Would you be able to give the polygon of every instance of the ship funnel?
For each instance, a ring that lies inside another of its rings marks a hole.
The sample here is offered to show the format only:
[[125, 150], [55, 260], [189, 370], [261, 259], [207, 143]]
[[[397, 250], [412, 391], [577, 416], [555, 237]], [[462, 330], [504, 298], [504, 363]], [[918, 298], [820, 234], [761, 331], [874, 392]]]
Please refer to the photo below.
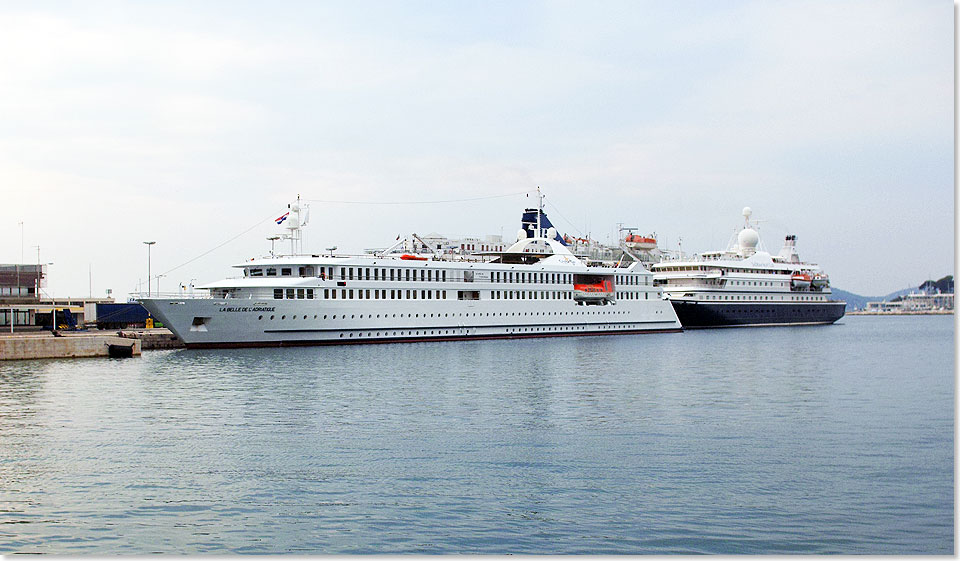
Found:
[[781, 249], [778, 255], [781, 258], [785, 261], [791, 263], [801, 263], [796, 249], [796, 235], [787, 235], [785, 239], [784, 245]]
[[[525, 237], [544, 237], [555, 240], [566, 246], [567, 244], [547, 217], [546, 213], [535, 208], [527, 208], [523, 213], [521, 227], [525, 234]], [[538, 211], [540, 220], [540, 230], [539, 235], [537, 234]], [[553, 236], [549, 235], [552, 228]]]

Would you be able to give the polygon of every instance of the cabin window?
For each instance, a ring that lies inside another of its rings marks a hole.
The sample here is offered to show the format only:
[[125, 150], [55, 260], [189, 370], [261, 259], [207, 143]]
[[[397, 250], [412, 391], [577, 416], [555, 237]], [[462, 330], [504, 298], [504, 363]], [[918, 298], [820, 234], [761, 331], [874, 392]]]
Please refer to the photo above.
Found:
[[286, 298], [289, 299], [294, 299], [294, 289], [286, 289]]
[[364, 297], [364, 291], [362, 290], [358, 290], [358, 297], [359, 299], [363, 299]]
[[323, 294], [323, 298], [325, 299], [329, 299], [329, 289], [324, 289]]
[[443, 270], [441, 273], [442, 279], [441, 277], [442, 282], [446, 282], [446, 270]]
[[480, 300], [480, 295], [479, 291], [458, 291], [458, 300]]
[[380, 269], [374, 269], [374, 280], [380, 280]]
[[283, 297], [283, 289], [274, 289], [274, 299], [282, 299]]
[[291, 276], [291, 268], [282, 268], [281, 271], [281, 276]]
[[267, 268], [266, 271], [266, 276], [277, 276], [277, 273], [275, 268]]
[[297, 298], [300, 299], [304, 299], [305, 295], [305, 290], [303, 289], [297, 289]]
[[354, 299], [354, 291], [353, 289], [349, 289], [348, 295], [349, 299]]
[[259, 268], [253, 268], [255, 269], [250, 269], [250, 276], [253, 277], [262, 277], [263, 275], [263, 270]]

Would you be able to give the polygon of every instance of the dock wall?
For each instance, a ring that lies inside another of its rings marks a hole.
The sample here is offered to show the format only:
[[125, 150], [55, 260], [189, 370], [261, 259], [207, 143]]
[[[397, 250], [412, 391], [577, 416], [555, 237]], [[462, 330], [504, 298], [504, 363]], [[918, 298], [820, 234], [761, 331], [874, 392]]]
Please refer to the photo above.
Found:
[[51, 358], [104, 357], [109, 356], [108, 351], [109, 345], [115, 345], [132, 346], [132, 352], [134, 356], [140, 356], [142, 347], [140, 339], [121, 338], [114, 335], [90, 334], [72, 334], [56, 337], [49, 333], [34, 335], [10, 336], [0, 337], [0, 360], [15, 360]]

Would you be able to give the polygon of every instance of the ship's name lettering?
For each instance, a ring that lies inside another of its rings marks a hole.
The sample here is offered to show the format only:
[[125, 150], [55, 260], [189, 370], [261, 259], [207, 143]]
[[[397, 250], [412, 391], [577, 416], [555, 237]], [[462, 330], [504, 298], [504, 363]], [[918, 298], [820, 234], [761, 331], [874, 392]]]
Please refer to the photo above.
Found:
[[275, 311], [275, 307], [264, 307], [257, 306], [253, 307], [223, 307], [219, 308], [219, 312], [271, 312]]

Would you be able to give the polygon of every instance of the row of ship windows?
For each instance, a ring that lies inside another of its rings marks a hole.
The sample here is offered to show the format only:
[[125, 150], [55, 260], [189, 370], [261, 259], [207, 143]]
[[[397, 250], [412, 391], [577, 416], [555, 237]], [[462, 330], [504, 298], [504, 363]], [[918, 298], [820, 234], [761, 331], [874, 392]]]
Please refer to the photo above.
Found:
[[[326, 280], [351, 280], [447, 282], [447, 270], [378, 268], [346, 267], [321, 267], [317, 276]], [[492, 282], [515, 283], [568, 284], [575, 282], [573, 274], [561, 273], [496, 271], [483, 271], [463, 270], [463, 282], [473, 282], [477, 276], [483, 277], [476, 280], [488, 280]], [[616, 275], [616, 282], [625, 285], [638, 285], [649, 284], [642, 275]], [[244, 270], [244, 275], [252, 277], [277, 276], [278, 268], [250, 268]], [[313, 277], [315, 271], [313, 266], [302, 266], [298, 268], [299, 277]], [[292, 276], [292, 268], [279, 268], [280, 276]], [[339, 271], [339, 278], [335, 275]]]
[[708, 300], [722, 300], [745, 301], [780, 301], [784, 300], [797, 301], [826, 301], [826, 296], [794, 296], [786, 297], [778, 296], [734, 295], [723, 295], [707, 294], [702, 297]]
[[[439, 335], [454, 335], [467, 333], [469, 328], [461, 328], [458, 330], [431, 330], [391, 331], [384, 331], [382, 336], [395, 336], [399, 334], [400, 336]], [[506, 332], [511, 334], [518, 333], [543, 332], [574, 331], [580, 331], [587, 330], [587, 326], [556, 326], [552, 327], [531, 327], [509, 328], [505, 329]], [[623, 329], [633, 327], [629, 325], [603, 325], [597, 327], [602, 330]], [[368, 337], [374, 337], [374, 332], [360, 333], [355, 334], [357, 338]], [[355, 333], [348, 333], [347, 338], [353, 338]], [[381, 332], [375, 332], [377, 337], [381, 337]], [[339, 338], [345, 338], [345, 334], [340, 333]]]
[[718, 268], [726, 273], [739, 273], [762, 274], [791, 274], [791, 270], [785, 270], [775, 269], [771, 270], [767, 269], [753, 269], [706, 266], [655, 266], [656, 272], [670, 272], [693, 271], [700, 271], [717, 270]]
[[[490, 312], [456, 313], [406, 314], [366, 314], [367, 319], [394, 318], [422, 318], [459, 317], [489, 317], [544, 316], [587, 315], [611, 315], [628, 314], [627, 310], [617, 310], [615, 311], [584, 311], [542, 312]], [[350, 314], [349, 319], [365, 319], [363, 314]], [[294, 315], [290, 319], [295, 320], [299, 318], [305, 320], [310, 319], [309, 315], [302, 316]], [[325, 320], [329, 318], [334, 320], [338, 319], [337, 314], [331, 316], [324, 314], [321, 319]], [[342, 314], [338, 317], [342, 320], [348, 319], [346, 314]], [[312, 319], [320, 319], [320, 314], [313, 314]], [[275, 320], [276, 315], [270, 315], [267, 320]], [[287, 320], [287, 315], [281, 315], [280, 320]], [[264, 320], [266, 316], [260, 315], [257, 320]]]
[[[384, 300], [388, 299], [429, 300], [435, 299], [442, 300], [447, 298], [447, 290], [420, 290], [352, 289], [323, 289], [322, 299], [365, 299]], [[491, 291], [491, 299], [543, 300], [550, 299], [556, 300], [561, 299], [568, 300], [572, 298], [572, 293], [557, 291]], [[274, 292], [274, 299], [314, 299], [316, 290], [311, 288], [303, 289], [286, 289], [276, 288]], [[480, 291], [457, 291], [457, 300], [480, 300]], [[640, 299], [639, 293], [623, 292], [618, 292], [618, 298], [627, 300]], [[644, 299], [649, 299], [649, 293], [644, 293]]]

